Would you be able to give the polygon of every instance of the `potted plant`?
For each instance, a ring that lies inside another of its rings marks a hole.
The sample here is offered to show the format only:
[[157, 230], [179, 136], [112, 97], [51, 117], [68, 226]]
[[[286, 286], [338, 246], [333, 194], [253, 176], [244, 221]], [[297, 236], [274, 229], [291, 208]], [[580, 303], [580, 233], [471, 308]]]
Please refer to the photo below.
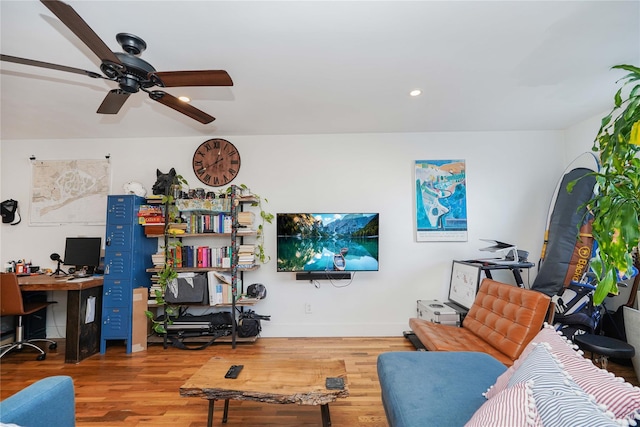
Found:
[[614, 107], [610, 113], [602, 119], [592, 150], [599, 153], [601, 168], [599, 172], [595, 173], [596, 183], [594, 195], [587, 205], [593, 215], [593, 236], [599, 246], [591, 261], [591, 267], [596, 276], [597, 284], [593, 302], [598, 305], [610, 294], [618, 294], [617, 283], [624, 274], [630, 278], [633, 264], [632, 251], [638, 246], [640, 235], [640, 160], [637, 156], [640, 146], [640, 68], [630, 65], [617, 65], [612, 68], [629, 72], [620, 80], [621, 85], [614, 97]]

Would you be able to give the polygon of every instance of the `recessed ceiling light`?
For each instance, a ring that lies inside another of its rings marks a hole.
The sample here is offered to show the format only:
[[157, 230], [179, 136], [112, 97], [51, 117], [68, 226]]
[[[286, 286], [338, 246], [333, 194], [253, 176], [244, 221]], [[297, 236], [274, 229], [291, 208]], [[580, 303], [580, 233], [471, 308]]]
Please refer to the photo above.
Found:
[[409, 95], [413, 97], [416, 97], [422, 94], [422, 90], [418, 89], [414, 89], [409, 92]]
[[185, 96], [179, 96], [178, 99], [186, 103], [190, 102], [190, 98]]

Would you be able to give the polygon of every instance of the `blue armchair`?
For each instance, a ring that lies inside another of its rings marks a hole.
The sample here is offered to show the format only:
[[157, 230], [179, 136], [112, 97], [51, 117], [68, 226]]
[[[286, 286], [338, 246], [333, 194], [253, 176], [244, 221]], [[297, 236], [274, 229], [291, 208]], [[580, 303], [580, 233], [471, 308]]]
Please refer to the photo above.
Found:
[[53, 425], [57, 427], [75, 427], [75, 396], [72, 378], [67, 376], [52, 376], [40, 380], [28, 386], [22, 390], [0, 402], [0, 422], [8, 424], [15, 424], [20, 426], [37, 427], [49, 427]]

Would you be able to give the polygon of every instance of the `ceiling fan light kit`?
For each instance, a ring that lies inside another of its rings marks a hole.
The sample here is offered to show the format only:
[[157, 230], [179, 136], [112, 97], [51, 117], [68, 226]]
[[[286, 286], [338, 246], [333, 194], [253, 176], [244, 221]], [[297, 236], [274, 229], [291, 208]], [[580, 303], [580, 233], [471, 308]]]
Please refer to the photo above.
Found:
[[96, 112], [100, 114], [117, 114], [131, 94], [143, 91], [148, 94], [149, 98], [204, 124], [212, 122], [215, 118], [170, 94], [160, 90], [152, 90], [153, 87], [216, 86], [233, 86], [233, 81], [225, 70], [163, 71], [159, 72], [150, 64], [138, 56], [148, 48], [146, 42], [138, 36], [128, 33], [118, 33], [115, 38], [125, 52], [113, 52], [70, 5], [58, 0], [40, 0], [44, 5], [90, 49], [101, 61], [100, 69], [104, 75], [90, 71], [57, 64], [0, 54], [0, 60], [26, 65], [85, 75], [92, 78], [101, 78], [116, 82], [119, 87], [108, 92]]

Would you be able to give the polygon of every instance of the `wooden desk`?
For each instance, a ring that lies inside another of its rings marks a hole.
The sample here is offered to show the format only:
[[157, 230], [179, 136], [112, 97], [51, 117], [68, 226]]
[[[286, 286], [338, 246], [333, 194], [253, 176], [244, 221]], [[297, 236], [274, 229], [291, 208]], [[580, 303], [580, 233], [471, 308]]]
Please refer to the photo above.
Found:
[[[180, 389], [180, 395], [184, 397], [200, 397], [209, 400], [209, 406], [207, 426], [211, 427], [213, 423], [214, 401], [224, 399], [223, 423], [227, 422], [229, 399], [285, 404], [296, 403], [300, 405], [320, 405], [323, 427], [329, 427], [331, 424], [328, 404], [340, 398], [347, 398], [349, 394], [345, 364], [343, 360], [333, 359], [271, 359], [260, 361], [253, 359], [242, 360], [234, 357], [227, 359], [213, 357], [192, 376]], [[340, 377], [344, 379], [345, 388], [340, 390], [330, 390], [325, 387], [326, 377]], [[225, 374], [232, 364], [245, 365], [237, 379], [226, 379]]]
[[[102, 293], [103, 277], [92, 277], [88, 280], [78, 281], [67, 281], [66, 278], [61, 279], [55, 276], [40, 275], [18, 277], [18, 281], [23, 292], [34, 291], [67, 291], [66, 341], [65, 352], [65, 363], [77, 363], [99, 351], [99, 346], [101, 327]], [[85, 317], [87, 306], [87, 302], [90, 297], [95, 297], [95, 306], [94, 321], [85, 324]]]

